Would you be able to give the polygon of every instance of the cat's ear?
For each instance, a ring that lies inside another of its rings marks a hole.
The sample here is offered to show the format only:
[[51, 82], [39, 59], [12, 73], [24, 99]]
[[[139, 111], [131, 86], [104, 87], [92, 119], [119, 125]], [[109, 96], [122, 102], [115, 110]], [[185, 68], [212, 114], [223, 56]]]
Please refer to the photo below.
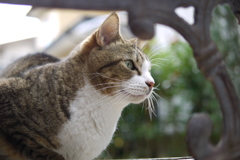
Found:
[[103, 47], [120, 38], [119, 27], [119, 18], [118, 16], [114, 11], [103, 23], [98, 30], [97, 34], [96, 35], [96, 40], [99, 46]]
[[129, 40], [140, 49], [143, 49], [146, 45], [148, 41], [137, 38], [134, 38]]

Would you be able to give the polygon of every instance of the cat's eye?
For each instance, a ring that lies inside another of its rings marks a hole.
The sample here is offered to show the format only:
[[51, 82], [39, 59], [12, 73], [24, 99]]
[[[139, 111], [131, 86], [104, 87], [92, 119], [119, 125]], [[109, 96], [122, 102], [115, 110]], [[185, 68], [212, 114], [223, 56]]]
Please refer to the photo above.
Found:
[[126, 60], [124, 61], [126, 66], [130, 69], [133, 70], [134, 69], [134, 65], [132, 61], [133, 60]]

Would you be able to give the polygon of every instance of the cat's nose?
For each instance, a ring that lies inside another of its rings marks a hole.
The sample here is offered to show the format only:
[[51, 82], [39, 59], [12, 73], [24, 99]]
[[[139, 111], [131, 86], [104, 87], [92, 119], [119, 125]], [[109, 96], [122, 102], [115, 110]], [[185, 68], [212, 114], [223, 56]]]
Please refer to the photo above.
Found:
[[148, 81], [146, 82], [145, 82], [149, 88], [150, 89], [152, 89], [155, 84], [153, 81]]

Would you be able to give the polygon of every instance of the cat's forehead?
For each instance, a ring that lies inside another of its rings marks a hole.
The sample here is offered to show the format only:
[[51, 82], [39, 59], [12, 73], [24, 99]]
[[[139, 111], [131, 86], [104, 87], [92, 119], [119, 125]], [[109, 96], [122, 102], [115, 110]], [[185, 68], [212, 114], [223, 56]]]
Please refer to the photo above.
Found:
[[149, 61], [147, 55], [143, 53], [143, 51], [136, 46], [138, 45], [135, 45], [135, 44], [128, 41], [119, 41], [117, 42], [110, 45], [109, 44], [109, 48], [111, 48], [111, 50], [116, 50], [114, 51], [118, 53], [116, 54], [120, 54], [123, 55], [126, 59], [128, 58], [133, 60], [137, 62], [138, 63], [144, 63], [142, 62], [146, 60]]

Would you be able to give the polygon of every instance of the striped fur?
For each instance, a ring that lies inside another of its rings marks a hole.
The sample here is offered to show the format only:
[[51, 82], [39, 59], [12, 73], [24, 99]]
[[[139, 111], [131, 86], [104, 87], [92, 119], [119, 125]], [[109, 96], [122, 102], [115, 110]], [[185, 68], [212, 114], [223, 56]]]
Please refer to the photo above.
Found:
[[[49, 55], [42, 53], [30, 55], [19, 59], [7, 67], [0, 77], [0, 160], [63, 160], [92, 159], [97, 157], [108, 145], [115, 130], [117, 122], [123, 108], [130, 103], [139, 103], [150, 96], [152, 89], [146, 82], [155, 83], [149, 73], [150, 65], [148, 58], [139, 49], [135, 41], [122, 39], [119, 30], [119, 22], [117, 14], [113, 13], [100, 27], [81, 44], [77, 46], [67, 58], [63, 60], [58, 59]], [[103, 103], [100, 106], [100, 100], [106, 97], [114, 97], [122, 91], [128, 86], [127, 82], [132, 83], [132, 86], [136, 86], [138, 90], [128, 95], [117, 105], [119, 108], [108, 114], [97, 108], [101, 106], [107, 108], [113, 108], [115, 104], [111, 103], [109, 106]], [[125, 63], [129, 60], [133, 62], [135, 68], [129, 69]], [[97, 131], [108, 131], [104, 135], [109, 137], [104, 138], [96, 134]], [[67, 143], [70, 139], [76, 142], [83, 140], [75, 144]], [[102, 123], [106, 123], [106, 128], [101, 128]], [[102, 121], [101, 118], [105, 115], [107, 120]], [[77, 131], [72, 131], [77, 127]], [[91, 115], [90, 119], [87, 115]]]

